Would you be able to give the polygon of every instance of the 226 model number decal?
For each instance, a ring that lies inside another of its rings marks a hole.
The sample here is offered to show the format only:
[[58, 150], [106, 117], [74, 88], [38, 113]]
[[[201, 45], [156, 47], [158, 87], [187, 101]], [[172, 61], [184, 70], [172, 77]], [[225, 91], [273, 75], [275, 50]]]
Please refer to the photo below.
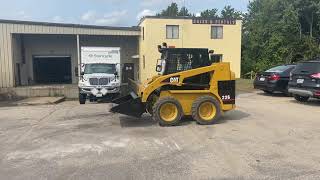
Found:
[[231, 96], [229, 95], [223, 95], [222, 98], [222, 100], [231, 100]]

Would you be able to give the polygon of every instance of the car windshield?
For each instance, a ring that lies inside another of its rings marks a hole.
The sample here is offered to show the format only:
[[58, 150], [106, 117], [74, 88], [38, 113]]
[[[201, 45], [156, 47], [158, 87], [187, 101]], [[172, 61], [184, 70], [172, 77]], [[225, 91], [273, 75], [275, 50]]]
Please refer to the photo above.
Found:
[[84, 73], [86, 74], [103, 73], [110, 74], [114, 74], [116, 71], [116, 65], [114, 64], [88, 64], [85, 66], [85, 70]]
[[294, 73], [316, 73], [320, 72], [320, 62], [305, 62], [303, 63], [299, 63], [294, 71]]
[[281, 66], [278, 66], [270, 69], [265, 72], [273, 72], [280, 73], [285, 71], [292, 67], [295, 67], [292, 65], [285, 65]]

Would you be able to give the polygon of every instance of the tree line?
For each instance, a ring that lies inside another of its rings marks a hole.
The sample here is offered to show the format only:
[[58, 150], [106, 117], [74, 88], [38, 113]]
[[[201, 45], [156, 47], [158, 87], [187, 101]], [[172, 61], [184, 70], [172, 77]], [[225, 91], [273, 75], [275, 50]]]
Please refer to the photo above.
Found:
[[[209, 9], [205, 10], [200, 13], [200, 17], [209, 18], [215, 18], [238, 19], [242, 17], [242, 12], [236, 10], [230, 6], [225, 6], [221, 11], [220, 13], [217, 8]], [[178, 17], [194, 17], [197, 15], [192, 13], [184, 6], [180, 8], [179, 8], [177, 3], [171, 3], [168, 7], [160, 12], [161, 13], [156, 14], [156, 16]]]
[[245, 74], [251, 71], [258, 72], [269, 68], [276, 65], [285, 64], [289, 64], [318, 57], [320, 52], [320, 43], [319, 39], [320, 31], [320, 0], [256, 0], [249, 3], [248, 11], [244, 16], [243, 23], [242, 62], [242, 71]]
[[[216, 8], [208, 9], [201, 12], [199, 17], [212, 18], [243, 19], [242, 42], [242, 72], [244, 76], [249, 73], [262, 71], [274, 66], [282, 64], [288, 64], [319, 57], [320, 51], [320, 0], [254, 0], [249, 3], [248, 8], [246, 13], [238, 11], [231, 6], [226, 6], [220, 11]], [[156, 15], [158, 16], [169, 16], [173, 17], [182, 16], [196, 16], [185, 7], [179, 8], [176, 3], [173, 3]]]

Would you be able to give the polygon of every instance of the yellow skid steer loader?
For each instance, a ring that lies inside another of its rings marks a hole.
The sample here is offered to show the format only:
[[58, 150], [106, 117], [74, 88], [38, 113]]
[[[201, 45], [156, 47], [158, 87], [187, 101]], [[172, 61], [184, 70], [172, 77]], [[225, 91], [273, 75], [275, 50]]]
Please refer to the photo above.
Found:
[[141, 84], [131, 81], [130, 85], [133, 90], [129, 95], [114, 100], [113, 103], [117, 105], [112, 108], [111, 112], [137, 117], [141, 117], [145, 113], [151, 114], [154, 120], [158, 121], [161, 126], [169, 126], [178, 125], [183, 116], [192, 116], [199, 124], [204, 125], [213, 124], [226, 111], [235, 109], [235, 74], [231, 72], [229, 63], [214, 63], [211, 59], [208, 49], [184, 48], [168, 48], [164, 42], [164, 45], [158, 47], [162, 57], [158, 61], [156, 67], [158, 75]]

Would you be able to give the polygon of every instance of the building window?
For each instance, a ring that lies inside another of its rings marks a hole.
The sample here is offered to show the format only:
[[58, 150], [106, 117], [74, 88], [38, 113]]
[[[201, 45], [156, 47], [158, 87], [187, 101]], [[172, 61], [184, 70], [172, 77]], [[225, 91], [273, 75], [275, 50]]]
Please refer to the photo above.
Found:
[[146, 64], [145, 59], [145, 55], [143, 55], [143, 69], [145, 69], [145, 64], [146, 66], [145, 62]]
[[143, 26], [142, 31], [142, 35], [143, 39], [142, 37], [143, 41], [145, 38], [145, 28]]
[[167, 25], [166, 28], [166, 38], [169, 39], [179, 39], [179, 26], [177, 25]]
[[221, 54], [214, 54], [212, 55], [211, 56], [211, 62], [213, 63], [217, 63], [222, 62], [223, 58], [223, 55]]
[[223, 26], [212, 26], [211, 29], [211, 38], [214, 39], [223, 39]]

